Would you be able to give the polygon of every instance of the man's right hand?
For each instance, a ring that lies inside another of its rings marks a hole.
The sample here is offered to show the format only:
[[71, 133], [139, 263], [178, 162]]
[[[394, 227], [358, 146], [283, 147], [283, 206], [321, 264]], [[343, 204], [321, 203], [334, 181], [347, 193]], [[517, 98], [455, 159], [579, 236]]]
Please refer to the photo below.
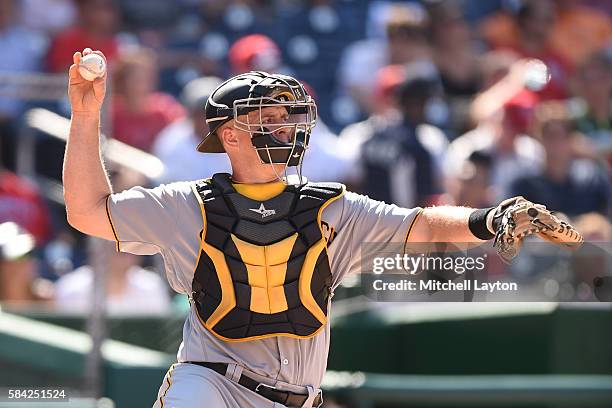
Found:
[[101, 107], [104, 100], [106, 89], [106, 82], [107, 74], [92, 81], [85, 80], [79, 73], [78, 66], [82, 57], [89, 54], [94, 53], [98, 54], [106, 60], [102, 52], [96, 51], [87, 48], [82, 52], [76, 52], [73, 56], [73, 63], [69, 70], [69, 82], [68, 93], [73, 115], [76, 113], [94, 114], [96, 115], [100, 113]]

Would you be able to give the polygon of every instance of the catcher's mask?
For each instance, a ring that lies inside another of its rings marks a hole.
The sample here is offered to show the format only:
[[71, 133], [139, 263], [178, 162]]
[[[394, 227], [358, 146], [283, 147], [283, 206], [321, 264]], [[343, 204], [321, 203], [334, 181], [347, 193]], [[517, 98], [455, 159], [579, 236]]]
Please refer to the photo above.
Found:
[[316, 123], [317, 112], [315, 102], [307, 93], [303, 85], [294, 78], [284, 75], [255, 71], [233, 77], [219, 86], [208, 99], [205, 110], [209, 132], [196, 149], [201, 152], [218, 153], [226, 152], [216, 132], [221, 125], [233, 119], [235, 127], [250, 134], [252, 143], [262, 163], [284, 165], [285, 173], [288, 167], [295, 167], [300, 177], [303, 157], [308, 145], [311, 132]]

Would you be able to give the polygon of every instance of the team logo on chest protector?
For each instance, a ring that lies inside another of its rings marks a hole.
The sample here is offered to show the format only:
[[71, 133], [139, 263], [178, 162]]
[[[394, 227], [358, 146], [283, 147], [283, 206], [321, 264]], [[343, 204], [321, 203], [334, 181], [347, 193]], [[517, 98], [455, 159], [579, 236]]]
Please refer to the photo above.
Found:
[[196, 183], [194, 189], [201, 206], [205, 229], [201, 232], [201, 247], [192, 285], [192, 297], [201, 323], [216, 336], [228, 341], [243, 341], [275, 336], [287, 336], [306, 339], [316, 334], [327, 322], [332, 280], [325, 239], [321, 226], [321, 213], [326, 206], [344, 194], [344, 187], [337, 183], [309, 183], [299, 186], [290, 184], [279, 195], [262, 202], [253, 200], [236, 192], [228, 174], [216, 174], [209, 180]]
[[263, 203], [261, 203], [260, 207], [256, 209], [250, 209], [250, 211], [257, 212], [255, 213], [261, 214], [262, 218], [277, 214], [275, 213], [277, 212], [273, 209], [270, 210], [266, 209]]

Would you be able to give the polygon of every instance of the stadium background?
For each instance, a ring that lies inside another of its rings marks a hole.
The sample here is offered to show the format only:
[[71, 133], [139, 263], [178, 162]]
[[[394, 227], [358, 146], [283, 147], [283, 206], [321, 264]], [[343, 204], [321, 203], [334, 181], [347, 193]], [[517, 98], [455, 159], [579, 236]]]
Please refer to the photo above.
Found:
[[[310, 179], [344, 181], [351, 189], [405, 206], [451, 204], [486, 207], [511, 194], [520, 194], [568, 214], [589, 241], [610, 241], [609, 182], [612, 145], [612, 1], [479, 1], [475, 0], [404, 2], [352, 0], [273, 1], [269, 0], [73, 0], [1, 0], [0, 5], [0, 130], [2, 163], [0, 183], [0, 407], [9, 388], [63, 387], [70, 392], [72, 406], [148, 407], [179, 345], [187, 300], [169, 291], [158, 259], [114, 255], [112, 245], [86, 239], [66, 224], [61, 185], [61, 164], [67, 128], [66, 72], [75, 51], [88, 47], [103, 50], [109, 59], [110, 79], [103, 124], [105, 155], [116, 189], [203, 177], [228, 167], [223, 158], [192, 152], [203, 130], [201, 102], [219, 80], [250, 68], [289, 73], [306, 82], [318, 105], [320, 117], [304, 169]], [[373, 303], [364, 298], [357, 280], [347, 280], [335, 300], [326, 407], [449, 406], [612, 407], [612, 310], [607, 302], [577, 304], [582, 293], [560, 289], [547, 303]], [[530, 58], [544, 60], [551, 72], [551, 82], [538, 91]], [[567, 280], [586, 279], [597, 265], [586, 263], [582, 275]], [[493, 264], [499, 276], [522, 272]], [[543, 271], [535, 270], [523, 278], [537, 280]]]

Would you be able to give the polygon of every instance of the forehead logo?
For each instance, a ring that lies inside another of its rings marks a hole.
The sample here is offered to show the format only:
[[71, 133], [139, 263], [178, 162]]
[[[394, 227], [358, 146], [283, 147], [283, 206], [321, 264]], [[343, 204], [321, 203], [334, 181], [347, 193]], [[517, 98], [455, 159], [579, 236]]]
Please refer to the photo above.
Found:
[[291, 101], [295, 100], [295, 98], [293, 94], [287, 91], [283, 92], [282, 92], [272, 97], [283, 102]]

